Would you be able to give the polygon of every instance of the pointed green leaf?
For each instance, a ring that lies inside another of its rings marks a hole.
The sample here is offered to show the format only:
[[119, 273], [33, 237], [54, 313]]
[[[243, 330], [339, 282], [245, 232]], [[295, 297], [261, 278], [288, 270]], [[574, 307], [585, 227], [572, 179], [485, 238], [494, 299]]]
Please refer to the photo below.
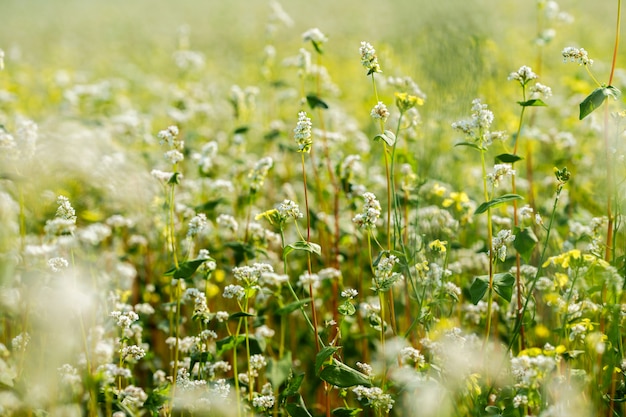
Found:
[[245, 312], [239, 311], [241, 312], [237, 312], [230, 315], [228, 319], [231, 320], [237, 319], [243, 317], [255, 317], [255, 314], [253, 314]]
[[473, 148], [480, 151], [486, 151], [486, 148], [482, 147], [477, 144], [473, 142], [459, 142], [454, 145], [455, 147], [460, 146], [465, 146]]
[[371, 383], [368, 376], [336, 360], [334, 364], [324, 367], [321, 371], [319, 375], [320, 378], [332, 385], [343, 388], [351, 387], [356, 385], [371, 386]]
[[291, 313], [299, 308], [304, 306], [310, 302], [312, 298], [305, 298], [307, 299], [302, 299], [288, 304], [276, 310], [276, 314], [281, 315], [286, 315]]
[[489, 286], [488, 276], [476, 276], [469, 290], [470, 294], [471, 302], [475, 305], [477, 305], [479, 301], [483, 298], [486, 293]]
[[480, 214], [485, 212], [489, 209], [510, 201], [523, 199], [523, 197], [519, 195], [515, 194], [507, 194], [497, 197], [487, 202], [485, 202], [478, 206], [474, 214]]
[[531, 256], [534, 249], [538, 242], [538, 240], [531, 227], [526, 227], [521, 229], [517, 226], [514, 230], [515, 238], [513, 245], [522, 258], [525, 262], [529, 262]]
[[579, 108], [580, 108], [579, 119], [581, 120], [587, 116], [603, 104], [607, 97], [612, 97], [617, 100], [621, 94], [620, 90], [612, 86], [608, 86], [606, 87], [601, 87], [597, 88], [581, 102]]
[[304, 379], [305, 375], [304, 373], [299, 373], [288, 380], [287, 384], [284, 390], [280, 394], [280, 398], [286, 398], [297, 394], [300, 387]]
[[248, 132], [249, 128], [247, 125], [242, 125], [244, 126], [237, 127], [234, 131], [233, 133], [236, 134], [242, 134]]
[[281, 386], [288, 378], [291, 372], [292, 362], [292, 357], [291, 352], [287, 351], [285, 355], [278, 360], [270, 357], [266, 370], [266, 375], [267, 379], [272, 383], [272, 386], [277, 388]]
[[288, 413], [290, 417], [312, 417], [308, 411], [304, 402], [301, 396], [299, 394], [299, 398], [297, 403], [290, 403], [286, 404], [285, 408]]
[[494, 291], [504, 299], [509, 302], [511, 301], [512, 293], [515, 282], [515, 277], [510, 273], [502, 273], [494, 275], [493, 284]]
[[531, 99], [523, 102], [518, 100], [518, 104], [519, 104], [523, 107], [542, 106], [547, 106], [547, 104], [540, 99]]
[[311, 42], [315, 50], [321, 55], [323, 54], [322, 45], [320, 42], [317, 42], [313, 40]]
[[498, 161], [504, 163], [511, 163], [511, 164], [523, 159], [523, 158], [517, 155], [511, 154], [500, 154], [495, 157], [496, 161]]
[[172, 276], [177, 279], [183, 279], [188, 280], [203, 263], [209, 260], [213, 260], [210, 258], [199, 258], [201, 259], [196, 259], [179, 264], [178, 268], [174, 267], [164, 273], [165, 276]]
[[174, 172], [167, 182], [168, 184], [173, 185], [178, 185], [180, 184], [180, 180], [181, 174], [178, 172]]
[[234, 349], [238, 345], [245, 341], [245, 335], [240, 335], [236, 338], [233, 336], [229, 336], [220, 340], [216, 341], [216, 356], [221, 356], [226, 352]]
[[374, 138], [375, 141], [382, 140], [390, 147], [394, 145], [396, 141], [396, 137], [394, 133], [392, 131], [386, 130], [385, 129], [384, 133], [376, 135]]
[[321, 255], [321, 246], [317, 244], [312, 242], [302, 241], [298, 241], [292, 244], [291, 244], [284, 248], [283, 252], [283, 256], [286, 257], [290, 253], [295, 250], [299, 250], [317, 254], [317, 255]]
[[319, 372], [322, 366], [334, 353], [338, 351], [338, 347], [326, 346], [316, 355], [315, 364], [316, 374], [319, 374]]
[[312, 94], [308, 94], [306, 97], [307, 102], [311, 109], [320, 108], [324, 109], [328, 109], [329, 107], [327, 104], [316, 95]]
[[341, 408], [336, 408], [332, 410], [332, 415], [338, 417], [351, 417], [356, 416], [363, 411], [361, 408], [355, 408], [339, 407]]

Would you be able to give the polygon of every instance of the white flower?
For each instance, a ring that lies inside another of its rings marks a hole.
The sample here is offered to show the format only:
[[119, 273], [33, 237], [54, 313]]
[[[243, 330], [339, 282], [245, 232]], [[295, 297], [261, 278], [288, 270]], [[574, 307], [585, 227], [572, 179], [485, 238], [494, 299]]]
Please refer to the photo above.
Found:
[[56, 257], [48, 260], [48, 265], [53, 272], [58, 272], [64, 269], [68, 268], [69, 264], [67, 260], [64, 258], [60, 257]]
[[378, 60], [375, 50], [371, 44], [363, 41], [361, 44], [359, 51], [361, 56], [361, 62], [364, 67], [368, 70], [368, 75], [378, 72], [382, 72]]
[[580, 65], [587, 65], [591, 66], [593, 64], [593, 60], [588, 57], [588, 52], [583, 48], [567, 47], [562, 50], [562, 55], [564, 59], [564, 62], [570, 61], [571, 62], [576, 62]]
[[534, 73], [530, 67], [526, 66], [522, 66], [515, 72], [510, 73], [507, 80], [515, 80], [519, 81], [522, 86], [526, 85], [530, 81], [539, 77]]
[[304, 42], [308, 42], [309, 41], [313, 42], [317, 44], [325, 43], [328, 40], [326, 36], [317, 28], [311, 28], [303, 33], [302, 36]]
[[223, 297], [231, 299], [232, 298], [236, 298], [239, 300], [243, 299], [245, 295], [245, 291], [243, 287], [239, 285], [229, 285], [224, 288]]
[[376, 197], [373, 193], [369, 192], [365, 192], [362, 196], [364, 198], [365, 202], [361, 213], [357, 214], [352, 220], [359, 228], [366, 228], [368, 229], [376, 227], [376, 222], [380, 216], [382, 208]]
[[488, 182], [494, 186], [492, 187], [498, 187], [501, 180], [514, 176], [516, 173], [511, 164], [496, 164], [494, 166], [493, 173], [487, 174], [487, 178]]
[[345, 298], [352, 299], [356, 298], [357, 294], [358, 296], [358, 291], [355, 289], [351, 288], [347, 288], [341, 292], [341, 296]]
[[370, 113], [370, 116], [375, 119], [379, 119], [385, 121], [386, 121], [390, 114], [386, 106], [383, 102], [379, 101], [373, 108]]
[[199, 213], [190, 220], [188, 228], [187, 237], [193, 237], [200, 233], [204, 229], [207, 227], [208, 223], [205, 213]]
[[312, 128], [312, 123], [306, 112], [302, 111], [298, 113], [298, 121], [294, 130], [294, 138], [298, 146], [298, 152], [309, 152], [312, 144], [312, 136], [311, 132]]

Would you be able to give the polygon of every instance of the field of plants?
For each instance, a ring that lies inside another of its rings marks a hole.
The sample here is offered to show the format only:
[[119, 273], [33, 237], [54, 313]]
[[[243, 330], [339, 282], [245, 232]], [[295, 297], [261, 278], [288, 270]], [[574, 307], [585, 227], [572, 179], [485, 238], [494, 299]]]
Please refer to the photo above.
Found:
[[621, 92], [626, 89], [626, 61], [620, 47], [621, 2], [479, 0], [317, 1], [7, 0], [0, 1], [0, 194], [0, 417], [279, 416], [557, 417], [626, 416], [626, 232], [623, 213], [626, 200], [626, 108]]

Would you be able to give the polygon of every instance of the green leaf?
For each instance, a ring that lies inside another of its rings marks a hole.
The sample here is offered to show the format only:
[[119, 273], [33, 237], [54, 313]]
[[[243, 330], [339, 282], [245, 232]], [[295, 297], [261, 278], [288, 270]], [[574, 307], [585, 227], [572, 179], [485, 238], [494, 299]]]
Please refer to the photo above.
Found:
[[338, 347], [326, 346], [316, 355], [315, 364], [315, 368], [316, 372], [319, 376], [319, 372], [322, 366], [334, 353], [338, 351]]
[[364, 411], [360, 408], [355, 408], [339, 407], [341, 408], [336, 408], [332, 410], [332, 415], [338, 417], [350, 417], [355, 416]]
[[596, 109], [602, 105], [603, 103], [609, 96], [615, 98], [613, 99], [618, 99], [621, 94], [620, 90], [612, 86], [608, 86], [606, 87], [601, 87], [597, 88], [580, 103], [579, 121], [581, 120], [590, 114]]
[[316, 95], [312, 94], [308, 94], [306, 97], [307, 102], [311, 109], [320, 108], [324, 109], [328, 109], [329, 107], [327, 104]]
[[191, 354], [190, 361], [189, 371], [191, 375], [191, 373], [196, 363], [205, 363], [213, 359], [213, 358], [210, 352], [195, 352]]
[[285, 408], [291, 417], [312, 417], [308, 411], [304, 402], [301, 396], [299, 394], [299, 398], [297, 403], [290, 403], [286, 404]]
[[364, 374], [336, 360], [334, 364], [324, 367], [321, 371], [319, 375], [320, 378], [332, 385], [343, 388], [351, 387], [356, 385], [371, 386], [371, 383], [368, 377]]
[[292, 361], [292, 357], [291, 352], [286, 352], [286, 354], [279, 360], [272, 358], [269, 359], [268, 364], [266, 370], [266, 374], [267, 380], [271, 381], [272, 386], [277, 388], [281, 386], [288, 378], [291, 372]]
[[531, 256], [534, 249], [538, 242], [538, 240], [531, 227], [526, 227], [522, 229], [518, 227], [514, 228], [515, 239], [513, 243], [513, 246], [524, 260], [524, 261], [529, 262]]
[[499, 407], [495, 406], [487, 406], [485, 409], [485, 410], [489, 416], [499, 416], [501, 415], [501, 411]]
[[167, 182], [168, 184], [173, 185], [179, 185], [180, 183], [180, 178], [181, 174], [178, 172], [174, 172]]
[[487, 275], [483, 276], [476, 276], [469, 290], [470, 294], [471, 302], [475, 305], [477, 305], [479, 301], [483, 298], [486, 293], [489, 286], [489, 279]]
[[233, 336], [229, 336], [223, 339], [216, 341], [216, 356], [221, 356], [226, 352], [234, 349], [238, 345], [245, 341], [245, 335], [240, 335], [236, 338]]
[[477, 144], [473, 142], [459, 142], [454, 145], [455, 147], [460, 146], [465, 146], [473, 148], [480, 151], [486, 151], [487, 149], [483, 147], [482, 147]]
[[321, 246], [315, 243], [304, 241], [298, 241], [292, 244], [291, 244], [284, 248], [283, 252], [283, 256], [286, 257], [290, 253], [295, 250], [299, 250], [317, 254], [317, 255], [321, 255]]
[[513, 287], [515, 283], [515, 277], [510, 273], [500, 273], [494, 275], [493, 282], [493, 287], [495, 292], [508, 302], [510, 302], [512, 297]]
[[276, 314], [281, 315], [285, 315], [289, 314], [303, 306], [307, 304], [311, 301], [311, 298], [305, 298], [307, 299], [302, 299], [288, 304], [276, 310]]
[[511, 163], [511, 164], [523, 159], [523, 158], [517, 155], [511, 154], [500, 154], [495, 157], [496, 161], [498, 161], [504, 163]]
[[280, 395], [281, 398], [286, 398], [298, 394], [298, 391], [304, 379], [305, 375], [304, 373], [299, 373], [288, 380], [288, 382], [285, 388]]
[[523, 107], [543, 106], [547, 106], [547, 104], [540, 99], [531, 99], [523, 102], [518, 100], [518, 104], [519, 104]]
[[148, 411], [154, 416], [158, 416], [162, 410], [163, 406], [169, 399], [170, 395], [170, 391], [171, 385], [168, 385], [162, 388], [158, 388], [149, 393], [147, 398], [142, 407]]
[[233, 133], [236, 134], [242, 134], [248, 132], [249, 128], [247, 125], [242, 125], [244, 126], [237, 127], [234, 131]]
[[507, 194], [497, 197], [487, 202], [485, 202], [478, 206], [474, 214], [480, 214], [485, 212], [489, 209], [510, 201], [523, 199], [523, 197], [519, 195], [515, 194]]
[[386, 130], [381, 134], [379, 134], [374, 137], [374, 141], [382, 140], [390, 147], [394, 145], [396, 141], [396, 137], [394, 133], [392, 131]]
[[191, 278], [191, 277], [199, 267], [201, 265], [205, 262], [213, 258], [199, 258], [201, 259], [196, 259], [179, 264], [178, 268], [174, 267], [164, 273], [165, 276], [172, 276], [177, 279], [183, 279], [187, 280]]
[[350, 302], [348, 301], [343, 302], [338, 308], [339, 313], [345, 316], [351, 316], [355, 314], [356, 310], [355, 306]]
[[237, 312], [230, 315], [228, 319], [231, 320], [237, 319], [243, 317], [254, 317], [257, 315], [249, 313], [240, 311], [241, 312]]
[[321, 55], [323, 54], [323, 51], [321, 46], [322, 44], [318, 42], [311, 40], [311, 42], [315, 50]]

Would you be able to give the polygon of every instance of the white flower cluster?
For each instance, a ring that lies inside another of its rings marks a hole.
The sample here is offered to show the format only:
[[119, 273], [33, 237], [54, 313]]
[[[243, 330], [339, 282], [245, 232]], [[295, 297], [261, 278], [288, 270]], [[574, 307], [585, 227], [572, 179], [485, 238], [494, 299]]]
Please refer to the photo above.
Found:
[[313, 42], [317, 44], [321, 44], [327, 42], [328, 38], [322, 33], [320, 29], [316, 28], [312, 28], [302, 33], [302, 38], [304, 42], [309, 42], [309, 41]]
[[507, 80], [515, 80], [519, 81], [522, 86], [526, 85], [530, 81], [538, 78], [537, 74], [533, 72], [531, 68], [527, 66], [522, 66], [515, 72], [510, 73]]
[[587, 65], [591, 66], [593, 64], [593, 60], [589, 58], [588, 53], [584, 48], [567, 47], [562, 50], [562, 55], [565, 63], [569, 60], [571, 62], [576, 62], [580, 65]]
[[365, 201], [362, 212], [356, 215], [352, 220], [359, 228], [363, 228], [370, 229], [376, 227], [376, 222], [380, 216], [382, 208], [379, 202], [374, 194], [370, 192], [366, 192], [361, 195]]
[[498, 232], [496, 236], [492, 238], [492, 246], [493, 250], [497, 257], [501, 262], [505, 262], [507, 251], [507, 245], [513, 242], [516, 236], [512, 234], [511, 230], [506, 229]]
[[125, 346], [121, 348], [120, 353], [122, 360], [126, 360], [126, 358], [130, 357], [135, 360], [139, 360], [145, 356], [146, 354], [145, 350], [141, 347], [136, 345], [131, 345], [129, 346]]
[[291, 218], [295, 219], [302, 218], [303, 214], [300, 210], [298, 205], [292, 200], [285, 199], [284, 201], [279, 204], [276, 208], [280, 217], [285, 220]]
[[370, 115], [373, 119], [378, 120], [382, 120], [383, 122], [387, 120], [390, 114], [386, 106], [383, 102], [379, 101], [372, 109], [370, 113]]
[[515, 176], [516, 172], [513, 168], [511, 164], [504, 163], [502, 164], [495, 164], [492, 173], [487, 174], [487, 180], [492, 186], [497, 188], [502, 180]]
[[361, 44], [359, 51], [360, 51], [362, 65], [368, 70], [368, 75], [379, 72], [378, 73], [382, 72], [378, 60], [374, 47], [370, 43], [362, 41]]
[[192, 238], [197, 235], [208, 226], [208, 221], [204, 213], [199, 213], [190, 220], [188, 227], [187, 237]]
[[129, 329], [132, 323], [140, 319], [139, 318], [138, 314], [133, 311], [124, 312], [118, 311], [114, 311], [109, 314], [116, 320], [116, 325], [123, 329]]
[[302, 111], [298, 113], [298, 121], [294, 130], [294, 138], [298, 146], [298, 152], [309, 152], [312, 145], [312, 123], [306, 112]]
[[470, 118], [452, 123], [452, 128], [460, 131], [472, 139], [479, 141], [481, 146], [488, 146], [495, 140], [504, 140], [506, 137], [505, 133], [501, 131], [497, 131], [491, 132], [490, 129], [494, 119], [493, 113], [489, 110], [487, 105], [482, 103], [480, 99], [474, 99], [472, 102], [472, 113]]
[[378, 409], [386, 413], [388, 413], [393, 407], [394, 402], [395, 402], [389, 394], [385, 394], [381, 388], [377, 387], [366, 387], [358, 384], [356, 387], [352, 388], [352, 392], [356, 395], [358, 401], [364, 400], [373, 408]]

